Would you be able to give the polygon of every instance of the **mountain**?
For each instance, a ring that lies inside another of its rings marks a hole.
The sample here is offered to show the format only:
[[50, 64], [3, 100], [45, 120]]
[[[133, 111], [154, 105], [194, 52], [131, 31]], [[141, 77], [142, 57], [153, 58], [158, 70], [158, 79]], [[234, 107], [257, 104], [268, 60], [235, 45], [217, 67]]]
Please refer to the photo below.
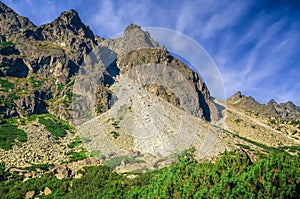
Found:
[[[28, 162], [42, 163], [49, 159], [46, 154], [39, 153], [39, 158], [33, 154], [28, 157], [27, 152], [31, 148], [41, 151], [45, 150], [45, 144], [31, 142], [35, 138], [28, 135], [33, 134], [37, 136], [43, 131], [50, 132], [52, 127], [48, 127], [45, 121], [57, 123], [62, 119], [71, 124], [78, 126], [79, 131], [76, 135], [83, 139], [80, 125], [86, 125], [93, 128], [86, 139], [96, 133], [99, 123], [88, 125], [84, 123], [97, 117], [103, 122], [110, 119], [121, 120], [119, 116], [120, 111], [136, 110], [133, 115], [120, 122], [116, 134], [121, 134], [119, 139], [114, 138], [110, 133], [116, 131], [108, 127], [103, 133], [108, 135], [108, 140], [97, 140], [97, 146], [113, 139], [107, 148], [105, 154], [119, 151], [121, 155], [131, 150], [138, 150], [155, 154], [163, 153], [166, 155], [193, 145], [201, 146], [203, 142], [197, 142], [207, 130], [210, 121], [215, 118], [216, 109], [211, 100], [208, 88], [197, 73], [193, 71], [178, 59], [172, 56], [167, 50], [152, 39], [149, 33], [144, 31], [138, 26], [133, 24], [127, 27], [122, 38], [114, 39], [104, 39], [96, 35], [83, 23], [75, 9], [64, 12], [55, 20], [45, 25], [35, 26], [29, 20], [18, 15], [12, 10], [1, 3], [3, 18], [9, 16], [16, 25], [12, 28], [7, 20], [1, 20], [2, 32], [1, 54], [0, 58], [1, 94], [0, 110], [1, 120], [5, 125], [9, 124], [10, 117], [18, 127], [21, 120], [26, 123], [23, 129], [27, 135], [29, 147], [13, 146], [7, 148], [16, 147], [13, 156], [21, 160], [17, 165], [24, 165]], [[153, 136], [148, 137], [148, 142], [152, 143], [158, 141], [156, 148], [149, 149], [149, 145], [139, 147], [140, 143], [147, 142], [134, 134], [159, 134], [158, 140], [152, 140]], [[130, 148], [120, 139], [124, 133], [125, 139], [131, 139], [133, 143]], [[52, 149], [65, 155], [60, 156], [63, 160], [69, 150], [59, 151], [59, 146]], [[5, 161], [11, 165], [16, 160], [6, 155]], [[189, 141], [183, 142], [182, 133], [190, 136]], [[204, 126], [196, 130], [192, 123], [200, 123]], [[86, 144], [84, 145], [91, 152], [98, 150]], [[69, 140], [65, 140], [64, 147], [72, 141], [71, 134]], [[48, 144], [52, 146], [58, 146], [55, 140]], [[106, 114], [117, 114], [107, 119]], [[152, 120], [145, 124], [142, 118]], [[35, 118], [32, 124], [27, 118]], [[187, 122], [183, 122], [183, 118], [190, 118]], [[182, 124], [174, 128], [173, 123]], [[58, 162], [55, 158], [47, 162]], [[67, 128], [61, 132], [71, 132]], [[148, 107], [144, 105], [148, 98]], [[35, 125], [40, 126], [36, 130]], [[93, 138], [94, 142], [99, 138]], [[129, 87], [135, 88], [130, 91]]]
[[[0, 86], [0, 158], [9, 167], [25, 167], [42, 164], [53, 165], [52, 171], [60, 178], [74, 176], [79, 169], [76, 164], [87, 166], [104, 162], [119, 160], [116, 166], [122, 174], [139, 168], [153, 169], [175, 163], [174, 155], [191, 147], [195, 148], [195, 159], [215, 161], [219, 154], [226, 150], [231, 151], [241, 148], [243, 154], [253, 161], [262, 153], [268, 153], [272, 149], [292, 153], [293, 147], [299, 145], [300, 109], [291, 102], [277, 104], [273, 99], [266, 105], [257, 103], [252, 97], [247, 97], [238, 92], [225, 102], [213, 98], [203, 79], [179, 59], [173, 56], [138, 25], [132, 24], [126, 28], [122, 37], [114, 39], [97, 36], [88, 26], [83, 23], [75, 10], [64, 11], [58, 18], [47, 24], [36, 26], [26, 18], [22, 17], [0, 2]], [[39, 176], [35, 172], [33, 176]]]
[[239, 91], [225, 102], [211, 96], [208, 88], [201, 77], [152, 38], [150, 34], [137, 25], [133, 24], [129, 25], [120, 38], [103, 38], [94, 34], [90, 28], [82, 22], [76, 10], [64, 11], [58, 18], [47, 24], [36, 26], [28, 19], [19, 15], [0, 1], [0, 198], [32, 198], [36, 197], [117, 198], [147, 198], [166, 194], [178, 199], [182, 195], [199, 198], [209, 195], [213, 198], [242, 195], [250, 197], [271, 197], [282, 197], [299, 195], [298, 169], [295, 165], [299, 164], [300, 124], [300, 108], [290, 102], [277, 104], [273, 99], [267, 105], [256, 102], [254, 98], [245, 96]]
[[[270, 145], [275, 144], [274, 139], [275, 135], [288, 135], [292, 137], [297, 140], [300, 138], [300, 125], [299, 121], [300, 115], [300, 108], [295, 105], [290, 101], [283, 103], [277, 104], [275, 100], [271, 100], [266, 104], [261, 104], [256, 102], [254, 98], [245, 96], [240, 93], [242, 92], [237, 92], [226, 101], [227, 112], [228, 114], [230, 108], [235, 115], [227, 124], [231, 124], [232, 129], [239, 129], [238, 131], [246, 133], [247, 132], [252, 132], [252, 137], [257, 137], [258, 141], [262, 142], [266, 141], [266, 143]], [[257, 131], [257, 123], [262, 124], [260, 125], [265, 127], [263, 129], [259, 129], [257, 133], [253, 133], [253, 131]], [[276, 142], [286, 144], [286, 142], [282, 142], [283, 138], [278, 138]], [[242, 126], [247, 127], [245, 126], [251, 127], [249, 130], [241, 129]], [[274, 133], [269, 134], [265, 132], [270, 131]], [[247, 118], [250, 118], [250, 121], [246, 122]], [[243, 125], [244, 122], [249, 123]], [[260, 134], [262, 136], [257, 136]]]
[[278, 104], [275, 100], [271, 100], [266, 104], [261, 104], [255, 101], [252, 97], [248, 97], [243, 95], [238, 91], [237, 93], [230, 97], [227, 101], [227, 103], [244, 109], [249, 109], [265, 116], [266, 117], [274, 118], [278, 119], [287, 120], [289, 121], [294, 120], [300, 117], [300, 107], [298, 107], [290, 101], [283, 103]]

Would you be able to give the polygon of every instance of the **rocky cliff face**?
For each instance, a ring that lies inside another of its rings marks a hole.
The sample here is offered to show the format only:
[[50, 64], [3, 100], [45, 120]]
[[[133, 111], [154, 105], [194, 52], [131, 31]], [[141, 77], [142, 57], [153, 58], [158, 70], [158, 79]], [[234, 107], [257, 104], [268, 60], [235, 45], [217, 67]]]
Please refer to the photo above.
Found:
[[[63, 118], [70, 119], [71, 117], [67, 110], [70, 104], [71, 92], [71, 85], [67, 86], [72, 80], [79, 69], [80, 65], [83, 61], [83, 57], [93, 49], [101, 38], [94, 35], [90, 29], [82, 23], [76, 11], [72, 10], [63, 13], [51, 23], [36, 27], [26, 18], [20, 16], [11, 9], [0, 2], [1, 13], [0, 17], [4, 20], [0, 20], [1, 28], [0, 63], [0, 76], [6, 79], [2, 81], [15, 84], [9, 89], [2, 89], [1, 114], [4, 117], [18, 117], [27, 116], [31, 114], [49, 112], [59, 115]], [[15, 96], [12, 100], [11, 96]], [[4, 87], [7, 83], [2, 85]]]
[[[0, 2], [1, 34], [0, 57], [0, 76], [4, 78], [6, 82], [15, 84], [12, 88], [2, 89], [1, 112], [2, 117], [21, 117], [39, 113], [50, 112], [70, 121], [74, 115], [71, 110], [74, 90], [73, 85], [76, 77], [76, 82], [81, 82], [82, 91], [86, 91], [85, 85], [86, 81], [95, 81], [96, 87], [91, 91], [96, 93], [91, 102], [86, 99], [77, 108], [85, 113], [77, 113], [77, 118], [89, 114], [90, 104], [94, 105], [92, 115], [100, 114], [108, 110], [113, 103], [112, 94], [109, 90], [116, 76], [137, 68], [144, 64], [162, 64], [173, 68], [191, 83], [192, 93], [186, 92], [187, 96], [171, 100], [164, 98], [173, 103], [180, 103], [183, 109], [198, 117], [210, 120], [210, 100], [209, 91], [198, 75], [178, 60], [169, 54], [165, 48], [160, 46], [151, 38], [149, 34], [136, 25], [131, 25], [126, 29], [122, 38], [104, 40], [100, 37], [93, 34], [89, 27], [83, 23], [75, 10], [71, 10], [64, 12], [56, 19], [50, 23], [37, 27], [26, 18], [20, 16]], [[133, 74], [138, 81], [144, 81], [147, 76], [156, 75], [154, 71], [147, 71], [155, 74]], [[79, 79], [84, 74], [89, 74], [88, 80]], [[180, 96], [185, 95], [182, 91]]]

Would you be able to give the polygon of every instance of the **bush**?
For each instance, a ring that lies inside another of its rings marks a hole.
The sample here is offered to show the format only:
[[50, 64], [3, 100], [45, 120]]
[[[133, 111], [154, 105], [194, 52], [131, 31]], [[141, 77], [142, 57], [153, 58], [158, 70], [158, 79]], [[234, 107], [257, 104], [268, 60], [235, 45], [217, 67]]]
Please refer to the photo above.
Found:
[[4, 162], [0, 162], [0, 182], [5, 180], [5, 163]]
[[[61, 137], [63, 137], [67, 134], [66, 130], [68, 130], [72, 132], [75, 129], [66, 122], [62, 120], [57, 118], [54, 116], [50, 114], [43, 114], [45, 115], [38, 116], [39, 120], [39, 123], [43, 124], [47, 130], [51, 133], [54, 138], [54, 139], [58, 140], [60, 136]], [[36, 117], [32, 116], [30, 116], [34, 119]]]
[[76, 137], [75, 140], [68, 145], [69, 148], [73, 148], [78, 146], [82, 144], [82, 142], [79, 137]]
[[[220, 156], [216, 163], [199, 163], [194, 160], [190, 150], [180, 154], [178, 162], [166, 168], [152, 171], [139, 175], [133, 179], [129, 179], [114, 172], [112, 168], [105, 166], [99, 166], [85, 167], [80, 171], [83, 175], [80, 179], [75, 179], [68, 178], [63, 180], [59, 180], [50, 173], [44, 175], [40, 178], [34, 178], [23, 182], [23, 178], [17, 175], [13, 178], [0, 183], [0, 196], [3, 198], [23, 198], [27, 191], [35, 190], [37, 196], [39, 192], [44, 190], [45, 187], [49, 187], [53, 192], [47, 196], [41, 196], [41, 198], [149, 198], [251, 198], [299, 198], [300, 192], [300, 156], [290, 156], [285, 153], [272, 153], [257, 162], [250, 164], [246, 157], [237, 152], [226, 152]], [[118, 162], [123, 158], [129, 158], [125, 156], [121, 158], [114, 158], [113, 161]]]
[[21, 142], [26, 142], [27, 140], [27, 135], [23, 130], [19, 129], [13, 124], [9, 122], [8, 123], [2, 124], [0, 126], [0, 148], [7, 150], [11, 149], [13, 145], [17, 143], [18, 141]]
[[67, 162], [71, 162], [85, 159], [87, 158], [86, 151], [74, 152], [73, 150], [72, 152], [68, 152], [67, 155], [71, 155], [69, 157], [69, 161]]

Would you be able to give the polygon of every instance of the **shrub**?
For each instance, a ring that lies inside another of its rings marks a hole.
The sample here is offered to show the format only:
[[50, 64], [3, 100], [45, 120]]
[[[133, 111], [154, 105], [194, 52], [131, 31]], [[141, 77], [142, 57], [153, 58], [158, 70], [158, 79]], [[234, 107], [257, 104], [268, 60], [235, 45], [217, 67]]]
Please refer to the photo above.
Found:
[[73, 131], [71, 130], [75, 129], [66, 122], [57, 118], [54, 116], [50, 114], [46, 114], [39, 116], [39, 123], [43, 124], [47, 130], [51, 133], [54, 138], [54, 139], [58, 140], [60, 136], [61, 137], [64, 137], [66, 134], [66, 130], [68, 130]]
[[69, 162], [71, 162], [85, 159], [87, 158], [86, 151], [74, 152], [73, 150], [72, 152], [68, 152], [67, 155], [71, 155], [69, 157]]
[[7, 150], [11, 149], [13, 145], [19, 142], [26, 142], [27, 140], [27, 135], [23, 130], [19, 129], [13, 124], [9, 122], [8, 123], [2, 124], [0, 126], [0, 148]]

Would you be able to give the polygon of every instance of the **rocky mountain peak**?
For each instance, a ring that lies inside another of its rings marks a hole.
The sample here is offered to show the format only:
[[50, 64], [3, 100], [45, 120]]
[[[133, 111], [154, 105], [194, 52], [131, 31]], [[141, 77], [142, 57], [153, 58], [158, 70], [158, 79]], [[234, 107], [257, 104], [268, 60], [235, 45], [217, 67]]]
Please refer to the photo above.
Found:
[[66, 47], [71, 49], [77, 52], [81, 55], [84, 53], [88, 54], [91, 50], [93, 46], [97, 45], [97, 40], [96, 42], [95, 36], [89, 27], [84, 24], [81, 20], [76, 10], [71, 9], [71, 10], [63, 12], [61, 14], [59, 17], [50, 23], [41, 26], [37, 28], [37, 33], [43, 36], [43, 40], [60, 45], [62, 47]]
[[67, 35], [68, 36], [80, 36], [94, 40], [94, 35], [90, 28], [83, 23], [80, 18], [76, 10], [71, 9], [71, 10], [63, 12], [61, 14], [59, 17], [50, 23], [42, 26], [39, 29], [45, 34], [46, 38], [55, 37], [61, 38]]
[[267, 104], [268, 106], [272, 106], [273, 104], [273, 106], [278, 104], [277, 103], [274, 99], [271, 99]]
[[116, 39], [106, 39], [101, 45], [107, 47], [118, 54], [126, 54], [134, 50], [140, 49], [151, 48], [160, 48], [164, 49], [164, 47], [159, 46], [158, 42], [157, 42], [150, 36], [149, 32], [145, 31], [139, 26], [135, 24], [131, 24], [125, 29], [123, 37]]
[[14, 12], [11, 8], [7, 7], [4, 3], [0, 2], [0, 13], [5, 13]]
[[143, 42], [145, 46], [150, 47], [157, 47], [159, 46], [157, 42], [152, 39], [149, 33], [141, 29], [141, 27], [135, 24], [131, 24], [125, 29], [124, 34], [124, 39], [129, 41], [130, 42], [135, 42], [133, 43], [139, 42]]
[[3, 3], [1, 1], [0, 4], [0, 33], [1, 35], [5, 35], [17, 32], [21, 30], [21, 29], [25, 29], [35, 27], [35, 25], [27, 18], [19, 15], [14, 11]]
[[135, 24], [132, 24], [130, 25], [126, 28], [124, 32], [127, 32], [134, 29], [141, 29], [141, 27]]
[[242, 93], [240, 92], [242, 91], [238, 91], [230, 98], [234, 98], [239, 99], [243, 97]]
[[57, 19], [52, 22], [53, 25], [66, 27], [73, 30], [75, 34], [81, 29], [83, 29], [84, 33], [86, 33], [86, 35], [84, 36], [91, 38], [95, 35], [91, 34], [91, 30], [82, 22], [76, 10], [71, 9], [71, 10], [63, 12], [61, 14]]
[[245, 96], [240, 93], [242, 92], [238, 92], [232, 96], [227, 100], [228, 104], [233, 105], [246, 110], [250, 110], [254, 112], [258, 113], [267, 117], [271, 117], [278, 118], [286, 120], [291, 120], [299, 117], [300, 115], [300, 107], [297, 107], [293, 102], [289, 101], [285, 103], [279, 103], [279, 104], [273, 99], [272, 99], [266, 104], [261, 104], [257, 102], [256, 102], [254, 98], [250, 96]]

